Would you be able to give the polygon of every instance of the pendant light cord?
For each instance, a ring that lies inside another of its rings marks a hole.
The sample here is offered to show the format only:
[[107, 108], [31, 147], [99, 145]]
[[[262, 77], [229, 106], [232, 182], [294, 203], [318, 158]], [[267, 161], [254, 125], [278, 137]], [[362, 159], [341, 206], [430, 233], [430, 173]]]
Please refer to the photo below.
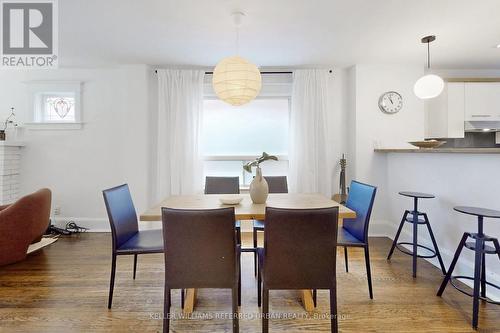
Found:
[[236, 55], [240, 56], [239, 55], [239, 26], [236, 26]]
[[428, 60], [427, 58], [428, 62], [428, 69], [430, 69], [430, 43], [428, 40], [427, 44], [428, 48], [428, 53], [427, 51], [428, 55]]

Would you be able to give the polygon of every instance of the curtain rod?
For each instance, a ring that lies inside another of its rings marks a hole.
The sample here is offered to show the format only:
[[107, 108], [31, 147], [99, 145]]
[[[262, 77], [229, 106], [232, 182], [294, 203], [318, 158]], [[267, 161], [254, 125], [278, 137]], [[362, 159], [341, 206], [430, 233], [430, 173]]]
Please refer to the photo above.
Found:
[[[293, 74], [293, 72], [291, 71], [264, 71], [259, 73], [266, 75], [264, 74]], [[211, 71], [206, 71], [205, 73], [206, 75], [210, 75], [214, 73]], [[330, 69], [329, 72], [330, 73], [334, 72]], [[153, 72], [157, 73], [158, 71], [156, 70]]]

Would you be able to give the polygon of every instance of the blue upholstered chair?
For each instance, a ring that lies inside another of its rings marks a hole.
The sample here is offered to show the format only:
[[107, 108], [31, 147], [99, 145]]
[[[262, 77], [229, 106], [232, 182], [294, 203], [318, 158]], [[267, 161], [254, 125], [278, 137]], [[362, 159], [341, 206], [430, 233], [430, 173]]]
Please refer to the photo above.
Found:
[[338, 230], [338, 246], [344, 247], [346, 273], [348, 271], [348, 247], [364, 247], [367, 274], [370, 298], [373, 299], [370, 263], [369, 255], [368, 232], [370, 218], [376, 193], [376, 187], [355, 181], [351, 181], [349, 196], [345, 205], [352, 210], [356, 212], [356, 218], [346, 219], [343, 220], [343, 227]]
[[130, 193], [128, 185], [124, 184], [110, 189], [104, 190], [103, 194], [112, 233], [112, 263], [108, 307], [110, 310], [112, 303], [116, 266], [116, 257], [119, 255], [134, 255], [133, 277], [135, 280], [137, 264], [137, 258], [138, 254], [158, 253], [164, 253], [162, 230], [153, 230], [139, 231], [137, 216]]

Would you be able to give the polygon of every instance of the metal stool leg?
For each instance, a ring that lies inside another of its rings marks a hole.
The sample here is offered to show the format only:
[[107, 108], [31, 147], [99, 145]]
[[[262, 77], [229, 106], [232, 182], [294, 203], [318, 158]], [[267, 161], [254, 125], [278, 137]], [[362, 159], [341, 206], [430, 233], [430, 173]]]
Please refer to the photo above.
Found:
[[413, 277], [416, 278], [417, 274], [417, 264], [418, 246], [417, 248], [418, 240], [418, 212], [417, 205], [418, 199], [414, 197], [414, 201], [413, 222], [413, 273]]
[[481, 269], [483, 264], [482, 262], [483, 256], [481, 252], [484, 245], [484, 239], [478, 238], [475, 243], [475, 265], [473, 297], [473, 316], [472, 325], [474, 329], [477, 329], [478, 325], [479, 300], [480, 289], [481, 275]]
[[464, 233], [464, 234], [458, 246], [451, 264], [439, 289], [437, 293], [437, 296], [441, 296], [445, 289], [450, 279], [457, 262], [462, 250], [469, 235], [468, 233]]
[[440, 266], [444, 275], [446, 274], [446, 270], [440, 253], [437, 243], [430, 225], [430, 223], [426, 213], [423, 214], [427, 227], [433, 244]]
[[[484, 252], [482, 254], [481, 277], [481, 295], [482, 297], [486, 297], [486, 260], [485, 258], [486, 256]], [[483, 251], [484, 249], [484, 241], [483, 243]]]
[[395, 237], [388, 255], [387, 260], [390, 260], [394, 251], [395, 248], [401, 232], [405, 222], [406, 218], [409, 213], [409, 212], [407, 209], [404, 214], [402, 219]]
[[498, 240], [499, 239], [494, 239], [496, 240], [493, 240], [494, 245], [496, 249], [499, 259], [500, 259], [500, 244]]

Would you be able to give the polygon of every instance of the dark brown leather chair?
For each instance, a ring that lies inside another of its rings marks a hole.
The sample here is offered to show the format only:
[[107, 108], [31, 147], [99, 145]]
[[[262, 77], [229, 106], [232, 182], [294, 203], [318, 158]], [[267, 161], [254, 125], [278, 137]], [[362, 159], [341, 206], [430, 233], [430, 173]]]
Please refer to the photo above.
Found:
[[268, 333], [269, 289], [330, 289], [330, 297], [331, 332], [338, 332], [337, 315], [336, 288], [336, 255], [338, 220], [338, 207], [314, 209], [285, 209], [266, 207], [266, 228], [264, 236], [264, 248], [258, 248], [259, 263], [258, 268], [258, 305], [261, 306], [261, 288], [263, 293], [262, 328], [263, 333]]
[[[219, 177], [207, 176], [205, 180], [205, 194], [240, 194], [239, 177]], [[235, 224], [238, 244], [241, 244], [241, 222], [236, 220]]]
[[26, 259], [28, 246], [32, 243], [39, 241], [48, 227], [49, 223], [51, 204], [51, 191], [45, 188], [21, 198], [14, 203], [9, 205], [0, 206], [0, 266], [10, 264]]
[[124, 184], [110, 189], [104, 190], [103, 194], [112, 233], [112, 263], [108, 304], [110, 310], [112, 303], [116, 266], [116, 259], [118, 255], [134, 255], [133, 278], [136, 278], [137, 258], [138, 254], [159, 253], [163, 253], [163, 239], [161, 230], [151, 230], [139, 231], [137, 216], [130, 193], [128, 185]]
[[[264, 176], [265, 180], [267, 181], [269, 189], [269, 193], [288, 193], [288, 189], [287, 178], [286, 176]], [[260, 220], [253, 220], [253, 246], [255, 250], [257, 246], [257, 231], [264, 231], [264, 221]], [[254, 254], [254, 271], [255, 277], [257, 274], [257, 252], [255, 251]]]
[[162, 208], [163, 234], [165, 250], [165, 271], [163, 332], [169, 332], [169, 322], [171, 299], [170, 293], [171, 289], [197, 288], [227, 288], [232, 290], [233, 332], [238, 332], [239, 328], [238, 315], [240, 263], [240, 251], [235, 238], [235, 222], [234, 207], [227, 208], [204, 210], [190, 210]]

